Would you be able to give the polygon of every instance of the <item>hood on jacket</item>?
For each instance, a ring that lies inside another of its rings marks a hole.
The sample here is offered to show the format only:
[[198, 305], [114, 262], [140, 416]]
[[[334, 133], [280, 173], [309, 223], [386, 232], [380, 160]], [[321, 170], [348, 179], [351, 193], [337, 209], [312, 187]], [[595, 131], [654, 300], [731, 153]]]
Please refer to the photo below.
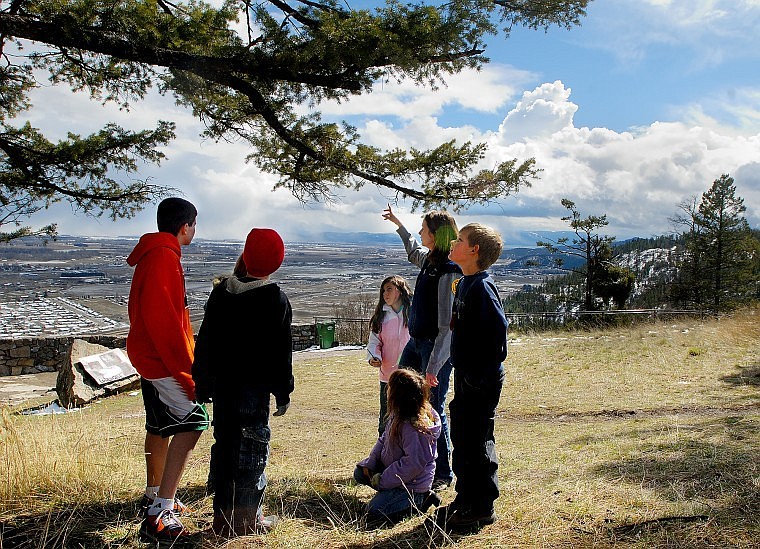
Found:
[[401, 307], [398, 312], [394, 310], [392, 306], [387, 304], [383, 304], [382, 310], [396, 316], [403, 314], [404, 309], [403, 304]]
[[127, 258], [127, 263], [133, 267], [140, 261], [150, 252], [158, 248], [164, 247], [169, 249], [176, 253], [178, 257], [181, 257], [181, 251], [179, 242], [177, 237], [167, 232], [156, 232], [154, 233], [147, 233], [142, 236], [133, 250]]
[[[418, 432], [430, 440], [431, 442], [435, 440], [441, 435], [442, 429], [442, 425], [440, 417], [434, 409], [431, 409], [433, 417], [424, 428], [423, 430], [419, 430], [412, 426], [411, 422], [404, 421], [401, 428], [412, 430]], [[393, 418], [389, 418], [388, 425], [392, 422]]]
[[235, 276], [230, 276], [226, 281], [226, 292], [233, 294], [239, 294], [262, 287], [269, 284], [273, 284], [272, 281], [265, 279], [250, 279], [245, 281], [241, 280]]
[[435, 420], [433, 424], [427, 427], [425, 434], [429, 436], [431, 440], [436, 440], [441, 435], [442, 427], [441, 419], [435, 410], [433, 410], [433, 415]]

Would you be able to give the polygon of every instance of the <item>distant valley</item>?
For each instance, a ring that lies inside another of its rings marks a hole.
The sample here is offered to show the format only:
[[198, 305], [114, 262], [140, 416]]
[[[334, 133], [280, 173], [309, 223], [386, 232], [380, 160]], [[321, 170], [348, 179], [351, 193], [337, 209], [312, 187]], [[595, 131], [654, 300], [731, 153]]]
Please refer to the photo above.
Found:
[[[44, 297], [61, 297], [80, 302], [106, 316], [120, 322], [127, 321], [126, 304], [133, 270], [126, 264], [126, 258], [138, 240], [134, 237], [112, 238], [74, 237], [64, 236], [43, 246], [39, 241], [30, 239], [19, 241], [0, 247], [0, 285], [4, 302], [29, 300]], [[286, 243], [286, 260], [274, 277], [288, 294], [293, 306], [295, 323], [312, 323], [316, 317], [333, 317], [336, 307], [362, 295], [368, 300], [376, 299], [380, 282], [388, 274], [401, 274], [413, 285], [418, 269], [407, 261], [403, 246], [395, 233], [375, 235], [368, 233], [343, 234], [343, 240], [355, 239], [360, 242]], [[202, 317], [204, 304], [211, 289], [214, 277], [229, 274], [242, 248], [242, 242], [197, 239], [183, 251], [189, 305], [193, 318], [198, 322]], [[513, 248], [505, 251], [500, 260], [491, 270], [498, 287], [504, 295], [530, 284], [540, 284], [545, 277], [558, 273], [547, 266], [545, 250], [531, 248]], [[538, 267], [526, 267], [529, 258], [537, 263]]]

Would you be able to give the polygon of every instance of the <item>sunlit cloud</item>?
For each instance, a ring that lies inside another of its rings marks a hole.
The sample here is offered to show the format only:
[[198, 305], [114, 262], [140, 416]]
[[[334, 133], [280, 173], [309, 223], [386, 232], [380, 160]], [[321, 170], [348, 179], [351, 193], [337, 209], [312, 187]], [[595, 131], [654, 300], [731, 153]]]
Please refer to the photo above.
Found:
[[[735, 177], [739, 193], [748, 191], [760, 175], [757, 171], [760, 160], [760, 134], [748, 136], [722, 133], [715, 129], [678, 123], [655, 123], [632, 132], [616, 132], [603, 128], [575, 128], [572, 121], [573, 108], [569, 92], [561, 82], [554, 82], [525, 93], [522, 100], [505, 118], [504, 122], [490, 138], [489, 161], [494, 162], [512, 157], [525, 158], [533, 155], [542, 171], [541, 181], [519, 193], [523, 200], [544, 201], [549, 215], [556, 215], [556, 206], [563, 197], [575, 201], [579, 209], [590, 214], [608, 214], [611, 230], [627, 234], [662, 233], [669, 230], [668, 219], [681, 201], [692, 195], [700, 195], [723, 173], [741, 172], [748, 181]], [[758, 223], [757, 202], [752, 199], [753, 211], [749, 216]], [[511, 119], [519, 121], [519, 132], [509, 126]], [[529, 210], [527, 215], [534, 216], [536, 212]]]
[[[513, 97], [521, 92], [523, 84], [535, 77], [531, 72], [505, 65], [491, 64], [479, 71], [468, 69], [446, 78], [446, 83], [434, 92], [423, 86], [419, 86], [409, 79], [399, 83], [393, 80], [384, 80], [375, 84], [371, 93], [349, 99], [340, 103], [326, 102], [319, 107], [324, 116], [360, 116], [364, 117], [389, 116], [406, 120], [440, 114], [446, 106], [456, 105], [466, 109], [482, 112], [496, 112], [501, 108]], [[477, 79], [477, 89], [473, 89], [473, 79]]]

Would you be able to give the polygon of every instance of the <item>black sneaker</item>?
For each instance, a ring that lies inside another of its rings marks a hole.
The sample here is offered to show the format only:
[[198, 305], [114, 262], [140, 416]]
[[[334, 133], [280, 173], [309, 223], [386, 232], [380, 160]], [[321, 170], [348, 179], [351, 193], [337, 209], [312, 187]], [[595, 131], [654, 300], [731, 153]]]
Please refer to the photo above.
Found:
[[452, 481], [448, 479], [436, 478], [432, 484], [431, 491], [438, 492], [446, 489], [451, 486]]
[[366, 517], [366, 526], [369, 530], [385, 527], [391, 527], [415, 514], [413, 508], [408, 508], [398, 512], [386, 514], [379, 512], [369, 512]]
[[139, 532], [139, 541], [147, 543], [164, 544], [168, 544], [172, 545], [181, 543], [186, 540], [189, 534], [175, 514], [172, 510], [167, 509], [162, 511], [157, 515], [148, 515], [142, 522]]
[[365, 521], [366, 528], [369, 530], [377, 529], [382, 527], [389, 526], [393, 525], [392, 521], [385, 515], [381, 513], [371, 512], [367, 514]]
[[453, 504], [436, 510], [436, 524], [448, 532], [466, 533], [478, 530], [484, 526], [494, 523], [496, 519], [493, 509], [480, 511], [467, 507], [461, 507]]

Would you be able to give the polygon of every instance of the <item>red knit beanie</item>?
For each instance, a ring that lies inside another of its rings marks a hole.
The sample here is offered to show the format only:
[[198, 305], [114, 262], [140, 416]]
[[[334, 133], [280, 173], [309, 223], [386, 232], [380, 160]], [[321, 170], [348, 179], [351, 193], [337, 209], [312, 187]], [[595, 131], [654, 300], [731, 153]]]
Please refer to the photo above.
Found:
[[242, 256], [248, 274], [257, 278], [263, 278], [270, 275], [278, 269], [282, 263], [284, 258], [284, 244], [279, 234], [272, 229], [264, 228], [254, 228], [248, 234]]

